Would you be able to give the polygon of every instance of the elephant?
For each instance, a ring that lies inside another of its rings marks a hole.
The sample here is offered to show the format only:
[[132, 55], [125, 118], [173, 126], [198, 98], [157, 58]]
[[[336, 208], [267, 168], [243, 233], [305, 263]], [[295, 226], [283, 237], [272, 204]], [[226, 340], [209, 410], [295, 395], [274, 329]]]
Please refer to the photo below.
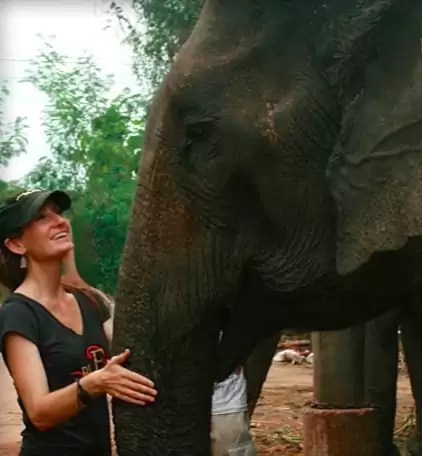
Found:
[[[388, 456], [399, 456], [398, 450], [393, 443], [393, 435], [395, 419], [398, 369], [398, 331], [401, 330], [401, 338], [413, 395], [415, 401], [416, 421], [416, 428], [414, 434], [407, 444], [407, 453], [412, 456], [422, 456], [422, 334], [420, 330], [422, 321], [412, 310], [413, 306], [395, 307], [385, 314], [366, 323], [365, 328], [365, 390], [367, 402], [377, 407], [379, 412], [378, 427], [379, 427], [378, 438], [380, 454]], [[412, 303], [418, 305], [422, 298], [419, 294], [409, 297]]]
[[315, 331], [336, 330], [362, 324], [402, 304], [406, 297], [422, 289], [422, 74], [421, 31], [422, 5], [420, 0], [241, 0], [206, 0], [189, 39], [182, 46], [155, 95], [149, 111], [135, 193], [118, 277], [113, 350], [132, 349], [127, 366], [151, 378], [159, 392], [154, 405], [141, 408], [115, 401], [113, 407], [116, 440], [119, 456], [152, 455], [209, 456], [210, 413], [213, 384], [226, 378], [238, 364], [245, 364], [257, 346], [287, 328]]

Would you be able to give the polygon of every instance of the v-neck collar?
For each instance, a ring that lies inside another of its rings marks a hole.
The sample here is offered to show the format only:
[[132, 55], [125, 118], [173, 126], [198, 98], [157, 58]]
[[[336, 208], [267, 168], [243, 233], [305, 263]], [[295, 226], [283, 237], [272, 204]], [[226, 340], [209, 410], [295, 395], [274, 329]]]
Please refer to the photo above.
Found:
[[86, 321], [84, 307], [81, 302], [78, 296], [74, 293], [70, 293], [75, 299], [79, 308], [82, 324], [82, 332], [78, 333], [71, 328], [62, 323], [56, 316], [43, 305], [38, 301], [22, 293], [18, 292], [14, 292], [13, 295], [21, 297], [34, 303], [39, 307], [40, 307], [55, 321], [63, 328], [69, 331], [73, 334], [79, 337], [84, 337], [85, 327], [85, 323]]

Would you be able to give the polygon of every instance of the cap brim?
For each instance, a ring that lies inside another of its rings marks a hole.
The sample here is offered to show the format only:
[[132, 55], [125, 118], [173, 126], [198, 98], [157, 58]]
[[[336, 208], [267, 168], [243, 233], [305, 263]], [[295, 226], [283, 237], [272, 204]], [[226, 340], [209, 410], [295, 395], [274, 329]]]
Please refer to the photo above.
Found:
[[28, 211], [27, 216], [27, 221], [25, 224], [29, 223], [35, 219], [38, 215], [43, 206], [48, 202], [51, 202], [55, 204], [61, 212], [68, 210], [71, 206], [71, 200], [70, 196], [66, 193], [62, 191], [57, 190], [55, 191], [50, 191], [40, 192], [32, 203]]
[[57, 191], [32, 191], [20, 194], [16, 198], [13, 204], [3, 210], [0, 219], [0, 233], [1, 237], [0, 242], [2, 244], [1, 239], [5, 239], [18, 236], [22, 229], [33, 221], [37, 219], [40, 212], [44, 205], [50, 201], [57, 206], [58, 211], [62, 213], [71, 207], [71, 198], [66, 192], [55, 190]]

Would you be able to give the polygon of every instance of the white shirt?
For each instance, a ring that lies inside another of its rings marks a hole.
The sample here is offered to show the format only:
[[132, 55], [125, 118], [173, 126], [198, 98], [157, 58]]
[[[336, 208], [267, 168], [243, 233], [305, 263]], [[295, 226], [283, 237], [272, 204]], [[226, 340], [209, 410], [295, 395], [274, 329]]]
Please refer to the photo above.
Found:
[[246, 379], [243, 372], [243, 367], [239, 373], [235, 372], [230, 375], [227, 379], [222, 382], [214, 384], [214, 391], [212, 399], [212, 415], [218, 415], [239, 412], [247, 411], [247, 390]]

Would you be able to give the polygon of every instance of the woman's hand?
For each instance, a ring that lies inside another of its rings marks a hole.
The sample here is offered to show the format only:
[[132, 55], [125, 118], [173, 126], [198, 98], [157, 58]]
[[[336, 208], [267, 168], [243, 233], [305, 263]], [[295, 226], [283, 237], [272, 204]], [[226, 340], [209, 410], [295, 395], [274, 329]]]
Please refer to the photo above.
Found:
[[81, 380], [81, 385], [88, 393], [101, 394], [105, 393], [123, 401], [139, 405], [143, 405], [154, 402], [157, 394], [152, 381], [141, 375], [127, 369], [121, 366], [127, 359], [130, 354], [130, 350], [125, 350], [124, 352], [111, 358], [105, 367], [88, 375]]

